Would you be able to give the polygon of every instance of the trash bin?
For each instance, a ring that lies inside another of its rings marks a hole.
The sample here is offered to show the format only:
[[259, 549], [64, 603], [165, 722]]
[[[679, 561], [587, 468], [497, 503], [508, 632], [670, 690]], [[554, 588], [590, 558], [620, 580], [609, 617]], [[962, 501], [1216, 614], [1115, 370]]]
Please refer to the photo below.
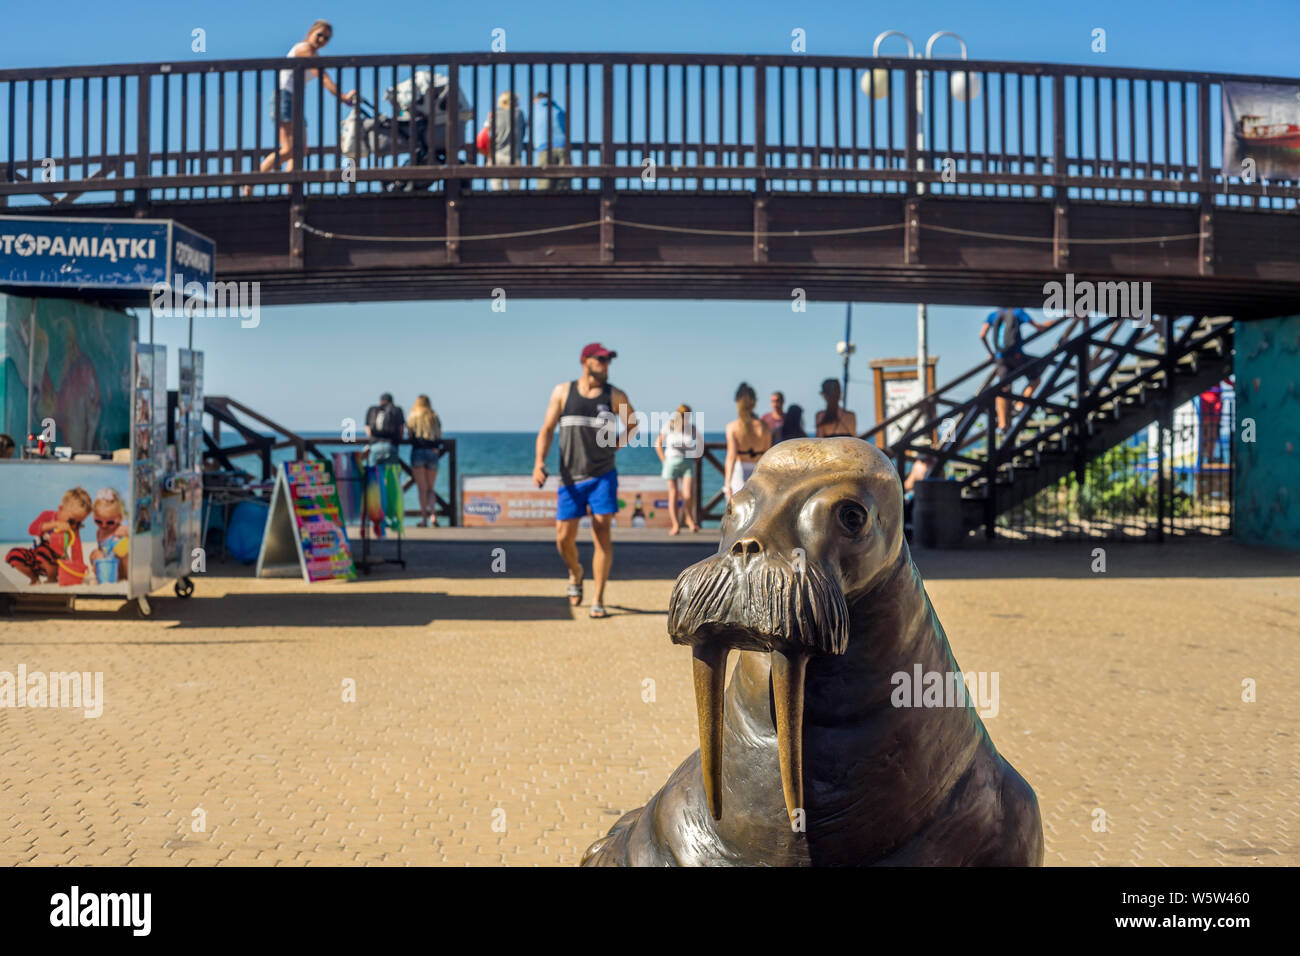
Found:
[[940, 478], [922, 480], [916, 483], [913, 516], [914, 539], [918, 547], [924, 548], [947, 549], [959, 547], [965, 536], [962, 522], [961, 483]]

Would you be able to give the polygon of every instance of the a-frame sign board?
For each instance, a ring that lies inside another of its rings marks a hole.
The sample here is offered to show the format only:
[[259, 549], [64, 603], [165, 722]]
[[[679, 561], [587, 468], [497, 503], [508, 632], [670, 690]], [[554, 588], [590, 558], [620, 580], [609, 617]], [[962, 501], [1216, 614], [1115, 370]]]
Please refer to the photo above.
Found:
[[255, 572], [258, 577], [276, 577], [301, 575], [308, 582], [332, 579], [355, 580], [356, 572], [348, 543], [332, 469], [328, 463], [316, 461], [283, 462], [278, 470]]

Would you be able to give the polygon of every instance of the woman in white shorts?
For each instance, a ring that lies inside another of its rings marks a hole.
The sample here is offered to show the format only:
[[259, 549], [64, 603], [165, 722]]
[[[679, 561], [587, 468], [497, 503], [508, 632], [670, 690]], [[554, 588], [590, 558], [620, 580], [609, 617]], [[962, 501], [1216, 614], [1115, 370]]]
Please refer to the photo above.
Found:
[[668, 498], [671, 527], [670, 534], [675, 535], [681, 531], [678, 516], [678, 501], [682, 503], [688, 528], [695, 533], [701, 530], [694, 513], [693, 476], [693, 459], [699, 457], [702, 452], [699, 435], [692, 421], [691, 408], [683, 403], [677, 409], [655, 440], [655, 449], [663, 464], [662, 477], [668, 482]]
[[735, 395], [738, 417], [726, 426], [727, 451], [724, 466], [724, 492], [728, 500], [742, 489], [762, 455], [771, 445], [772, 439], [770, 427], [754, 414], [756, 394], [752, 386], [742, 382]]

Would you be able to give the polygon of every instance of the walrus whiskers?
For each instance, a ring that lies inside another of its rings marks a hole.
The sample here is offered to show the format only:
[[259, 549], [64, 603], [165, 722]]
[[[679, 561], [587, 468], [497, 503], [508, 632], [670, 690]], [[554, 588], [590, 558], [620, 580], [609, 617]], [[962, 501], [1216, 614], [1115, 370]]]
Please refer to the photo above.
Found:
[[728, 651], [733, 647], [771, 651], [771, 677], [783, 791], [791, 819], [803, 803], [802, 746], [804, 680], [809, 652], [840, 654], [847, 648], [849, 611], [841, 589], [818, 564], [796, 568], [780, 559], [761, 558], [762, 566], [744, 572], [731, 556], [721, 555], [693, 565], [682, 574], [670, 601], [669, 632], [673, 642], [693, 645], [693, 665], [704, 789], [711, 816], [721, 820], [723, 696]]
[[719, 634], [748, 640], [730, 646], [767, 651], [782, 643], [802, 646], [816, 653], [841, 654], [848, 648], [850, 613], [841, 588], [818, 564], [810, 563], [798, 570], [781, 559], [762, 558], [762, 568], [744, 573], [729, 556], [718, 556], [701, 561], [682, 572], [670, 600], [668, 630], [674, 644], [697, 644]]

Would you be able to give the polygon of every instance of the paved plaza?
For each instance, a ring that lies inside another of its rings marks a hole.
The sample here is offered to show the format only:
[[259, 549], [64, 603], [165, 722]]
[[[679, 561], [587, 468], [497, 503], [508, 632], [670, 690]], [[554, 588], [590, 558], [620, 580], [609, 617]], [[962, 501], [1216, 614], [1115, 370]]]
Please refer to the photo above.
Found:
[[[109, 602], [84, 602], [75, 615], [46, 613], [0, 618], [0, 670], [103, 672], [103, 713], [93, 719], [74, 709], [0, 708], [0, 864], [330, 865], [569, 865], [624, 812], [643, 804], [697, 744], [689, 653], [665, 637], [666, 608], [676, 573], [714, 550], [717, 533], [672, 540], [661, 532], [621, 532], [606, 603], [614, 616], [598, 622], [568, 608], [560, 563], [546, 533], [502, 536], [441, 529], [407, 543], [408, 569], [386, 566], [356, 583], [308, 586], [299, 580], [255, 579], [240, 565], [212, 565], [189, 601], [160, 597], [147, 621]], [[915, 555], [962, 670], [999, 673], [999, 710], [985, 722], [999, 750], [1036, 789], [1042, 810], [1048, 865], [1298, 865], [1300, 850], [1300, 559], [1216, 541], [1107, 546], [1106, 574], [1092, 572], [1094, 544], [1003, 547]], [[505, 573], [492, 572], [495, 548], [504, 548]], [[1254, 702], [1243, 701], [1243, 681], [1253, 681]]]

